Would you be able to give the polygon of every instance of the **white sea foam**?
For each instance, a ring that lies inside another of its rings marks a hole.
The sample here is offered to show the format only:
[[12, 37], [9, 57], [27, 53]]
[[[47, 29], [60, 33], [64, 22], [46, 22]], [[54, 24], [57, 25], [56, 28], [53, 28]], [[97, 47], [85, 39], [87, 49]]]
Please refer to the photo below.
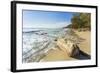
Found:
[[[42, 29], [38, 28], [40, 29], [34, 29], [32, 28], [28, 29], [30, 28], [26, 29], [27, 28], [23, 29], [23, 52], [22, 50], [23, 56], [23, 62], [26, 62], [29, 57], [36, 52], [37, 52], [37, 51], [42, 49], [44, 45], [44, 43], [47, 43], [52, 41], [59, 36], [63, 35], [66, 30], [60, 29]], [[45, 51], [43, 50], [45, 54], [49, 49], [47, 49], [51, 47], [55, 44], [51, 43], [50, 43], [48, 47], [46, 47]]]

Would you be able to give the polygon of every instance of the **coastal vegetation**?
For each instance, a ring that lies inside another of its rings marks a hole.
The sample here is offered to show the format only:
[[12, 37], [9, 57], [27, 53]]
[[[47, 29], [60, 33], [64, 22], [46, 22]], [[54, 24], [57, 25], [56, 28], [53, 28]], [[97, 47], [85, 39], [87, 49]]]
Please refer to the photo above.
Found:
[[82, 29], [80, 30], [84, 29], [87, 30], [91, 30], [91, 14], [89, 13], [77, 13], [73, 14], [73, 16], [71, 20], [71, 24], [70, 24], [64, 28], [69, 28], [78, 29]]

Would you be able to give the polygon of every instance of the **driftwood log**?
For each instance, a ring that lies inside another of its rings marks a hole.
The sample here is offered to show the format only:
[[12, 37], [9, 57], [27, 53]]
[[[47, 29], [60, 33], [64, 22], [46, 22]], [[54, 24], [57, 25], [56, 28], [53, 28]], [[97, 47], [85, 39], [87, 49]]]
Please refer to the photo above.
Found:
[[61, 39], [57, 40], [57, 46], [59, 46], [61, 50], [67, 53], [69, 55], [67, 56], [73, 57], [78, 56], [80, 51], [79, 47], [78, 46], [78, 45], [73, 42], [69, 40], [65, 41], [64, 39]]

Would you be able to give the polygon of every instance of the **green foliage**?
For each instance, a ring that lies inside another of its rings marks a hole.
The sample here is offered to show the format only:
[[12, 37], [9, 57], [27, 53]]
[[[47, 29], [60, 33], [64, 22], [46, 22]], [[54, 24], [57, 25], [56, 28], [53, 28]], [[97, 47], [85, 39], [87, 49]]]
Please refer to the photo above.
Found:
[[89, 28], [90, 30], [91, 26], [91, 14], [89, 13], [75, 13], [72, 18], [71, 21], [72, 24], [68, 25], [69, 28]]

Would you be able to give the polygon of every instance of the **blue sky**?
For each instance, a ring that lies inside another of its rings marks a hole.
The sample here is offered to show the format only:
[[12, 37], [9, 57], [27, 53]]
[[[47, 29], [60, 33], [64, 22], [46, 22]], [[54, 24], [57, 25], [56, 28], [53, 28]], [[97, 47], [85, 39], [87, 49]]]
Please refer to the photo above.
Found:
[[73, 13], [71, 12], [61, 12], [47, 11], [38, 11], [32, 10], [34, 11], [30, 10], [23, 10], [23, 28], [58, 28], [66, 26], [71, 23], [71, 19], [73, 15]]

